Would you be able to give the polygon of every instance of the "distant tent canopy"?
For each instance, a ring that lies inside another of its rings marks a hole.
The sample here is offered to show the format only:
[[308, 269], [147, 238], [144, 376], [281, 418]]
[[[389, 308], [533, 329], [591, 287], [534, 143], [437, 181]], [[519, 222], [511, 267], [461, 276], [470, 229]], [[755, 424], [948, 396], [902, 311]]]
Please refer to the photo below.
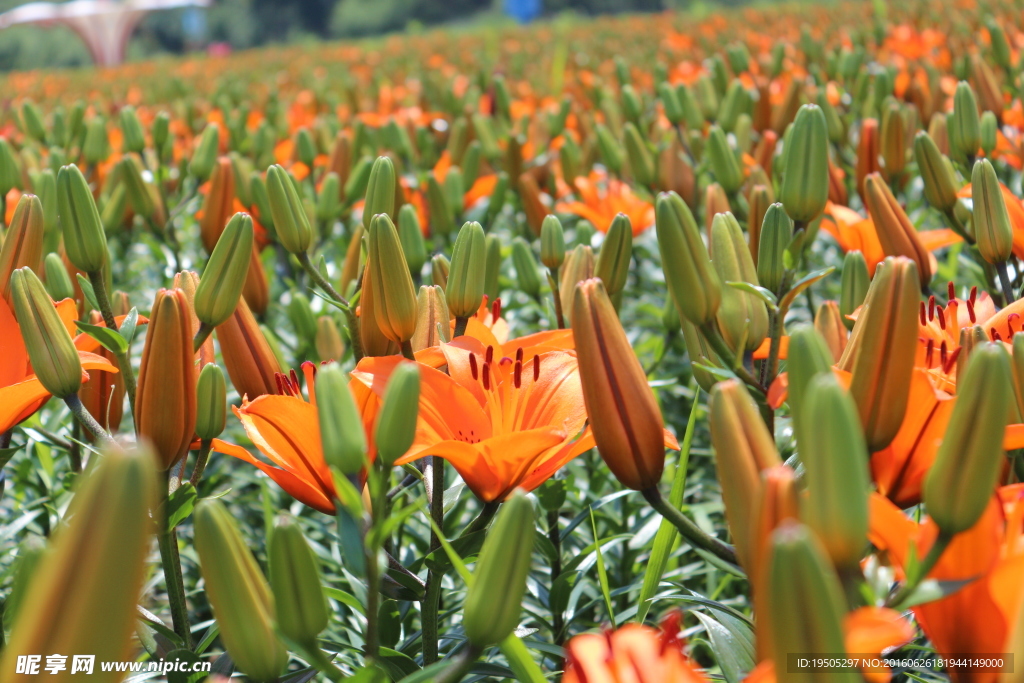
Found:
[[152, 11], [184, 7], [207, 7], [213, 0], [127, 0], [120, 2], [113, 0], [74, 0], [66, 3], [34, 2], [19, 6], [0, 15], [0, 30], [15, 25], [34, 24], [44, 26], [65, 25], [75, 31], [87, 46], [95, 64], [101, 66], [112, 66], [123, 62], [128, 43], [134, 30], [144, 16]]

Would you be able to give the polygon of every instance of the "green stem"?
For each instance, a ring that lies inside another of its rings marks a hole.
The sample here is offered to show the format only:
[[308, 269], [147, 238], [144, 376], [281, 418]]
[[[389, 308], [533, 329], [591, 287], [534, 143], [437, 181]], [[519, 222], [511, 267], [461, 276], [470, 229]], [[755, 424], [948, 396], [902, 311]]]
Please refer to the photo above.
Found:
[[[439, 655], [438, 620], [441, 590], [444, 571], [428, 571], [426, 590], [421, 606], [421, 612], [424, 666], [437, 662]], [[430, 515], [437, 529], [443, 529], [444, 459], [432, 455], [429, 473], [425, 483], [429, 484]], [[436, 532], [432, 530], [429, 548], [431, 553], [442, 547]]]
[[1004, 261], [995, 265], [996, 270], [998, 275], [1005, 302], [1008, 306], [1016, 300], [1008, 272], [1006, 262]]
[[[88, 274], [102, 317], [107, 328], [114, 331], [118, 329], [107, 294], [105, 280], [101, 271], [96, 271]], [[129, 399], [130, 407], [133, 417], [135, 416], [136, 393], [136, 379], [127, 352], [119, 353], [115, 352], [114, 354], [125, 385], [125, 389]]]
[[[552, 608], [551, 597], [554, 593], [554, 583], [562, 573], [561, 548], [561, 538], [559, 526], [560, 515], [558, 510], [549, 510], [547, 514], [548, 536], [554, 549], [554, 553], [551, 563], [550, 571], [551, 585], [549, 589], [549, 609]], [[563, 642], [564, 618], [561, 610], [552, 610], [552, 637], [555, 645], [561, 646]], [[554, 667], [555, 670], [562, 670], [562, 657], [557, 657]]]
[[364, 354], [359, 329], [358, 319], [349, 301], [334, 289], [333, 285], [313, 266], [308, 254], [304, 252], [297, 257], [303, 269], [318, 287], [336, 302], [340, 304], [345, 315], [353, 354], [356, 364], [363, 358]]
[[931, 570], [936, 565], [955, 535], [951, 533], [940, 532], [938, 536], [913, 576], [908, 576], [904, 583], [886, 602], [886, 606], [899, 608], [900, 604], [910, 597]]
[[161, 492], [161, 511], [158, 517], [158, 539], [174, 632], [182, 639], [185, 649], [192, 651], [193, 645], [192, 636], [188, 618], [188, 611], [177, 543], [176, 531], [169, 526], [169, 472], [165, 472]]
[[106, 446], [117, 448], [117, 444], [107, 431], [101, 426], [83, 405], [77, 393], [73, 393], [63, 399], [65, 403], [78, 421], [83, 426], [100, 442]]
[[470, 644], [456, 657], [451, 660], [451, 664], [435, 678], [433, 679], [435, 683], [457, 683], [463, 679], [470, 671], [482, 652]]
[[731, 564], [737, 564], [737, 558], [734, 547], [725, 543], [701, 530], [698, 526], [662, 497], [656, 486], [640, 492], [652, 507], [677, 528], [680, 533], [692, 546], [702, 549]]
[[484, 530], [496, 513], [500, 506], [500, 502], [492, 501], [485, 504], [476, 518], [464, 529], [459, 538], [466, 537], [475, 532]]
[[412, 361], [416, 360], [413, 350], [411, 346], [411, 341], [407, 340], [401, 344], [401, 348], [402, 354], [405, 358]]
[[549, 271], [548, 278], [550, 288], [551, 288], [558, 329], [564, 329], [565, 325], [564, 316], [562, 308], [562, 303], [560, 297], [559, 289], [557, 285], [559, 277], [559, 268], [555, 268]]
[[212, 448], [212, 439], [202, 439], [200, 451], [191, 476], [189, 480], [193, 487], [197, 487], [206, 467]]
[[713, 324], [706, 324], [700, 328], [708, 342], [724, 364], [741, 379], [761, 396], [766, 394], [765, 390], [753, 375], [741, 364], [736, 363], [735, 355], [722, 338], [720, 334]]
[[301, 653], [310, 665], [317, 669], [333, 683], [345, 680], [346, 676], [326, 655], [315, 643], [300, 646]]
[[201, 322], [199, 328], [194, 337], [193, 342], [193, 353], [198, 353], [200, 349], [210, 336], [214, 330], [213, 327], [204, 322]]
[[456, 317], [455, 322], [455, 326], [453, 334], [453, 339], [457, 337], [465, 335], [466, 329], [468, 325], [468, 317], [463, 316], [461, 317]]

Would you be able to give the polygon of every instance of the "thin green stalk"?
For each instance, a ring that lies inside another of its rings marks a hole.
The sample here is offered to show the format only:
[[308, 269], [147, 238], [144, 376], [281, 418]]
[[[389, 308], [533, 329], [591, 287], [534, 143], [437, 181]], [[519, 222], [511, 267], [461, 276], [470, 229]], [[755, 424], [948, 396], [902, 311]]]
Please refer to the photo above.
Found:
[[496, 513], [500, 506], [500, 502], [492, 501], [485, 504], [478, 515], [462, 532], [459, 537], [460, 539], [478, 531], [484, 530]]
[[456, 317], [455, 322], [455, 326], [453, 334], [453, 339], [457, 337], [465, 335], [466, 329], [468, 325], [469, 317]]
[[336, 302], [340, 304], [345, 316], [354, 358], [357, 363], [364, 355], [359, 329], [359, 322], [349, 301], [336, 290], [333, 286], [313, 265], [307, 252], [297, 256], [301, 266], [317, 286]]
[[416, 360], [411, 344], [411, 341], [407, 340], [401, 344], [401, 348], [402, 354], [406, 359], [414, 361]]
[[[548, 537], [552, 544], [554, 551], [550, 567], [551, 586], [549, 588], [549, 609], [553, 607], [550, 602], [555, 582], [562, 573], [562, 563], [561, 536], [559, 526], [560, 515], [558, 510], [549, 510], [547, 514]], [[562, 611], [552, 609], [552, 631], [553, 643], [560, 647], [563, 642], [564, 620]], [[562, 669], [562, 657], [557, 657], [554, 667], [556, 671]]]
[[955, 535], [946, 533], [940, 531], [938, 536], [913, 576], [909, 576], [904, 583], [886, 602], [887, 607], [899, 607], [906, 599], [910, 597], [931, 570], [936, 565]]
[[[107, 293], [105, 280], [101, 272], [94, 272], [88, 274], [97, 302], [100, 307], [100, 312], [108, 329], [116, 331], [118, 330]], [[125, 389], [128, 396], [132, 415], [135, 416], [136, 391], [136, 380], [128, 353], [114, 353], [114, 354], [125, 385]]]
[[334, 683], [345, 680], [346, 676], [326, 655], [315, 643], [303, 646], [299, 645], [301, 653], [308, 663], [315, 668]]
[[562, 303], [560, 298], [559, 289], [557, 285], [559, 277], [559, 267], [548, 271], [548, 280], [552, 293], [557, 325], [559, 329], [564, 329], [565, 325], [564, 316], [562, 308]]
[[173, 627], [176, 634], [182, 639], [185, 649], [192, 651], [193, 644], [179, 554], [175, 529], [169, 528], [169, 471], [164, 474], [164, 479], [161, 491], [160, 513], [158, 517], [158, 539]]
[[1005, 302], [1008, 305], [1014, 302], [1016, 298], [1009, 276], [1006, 262], [1004, 261], [995, 265], [996, 270], [998, 275]]
[[199, 328], [196, 333], [193, 340], [193, 352], [198, 353], [200, 349], [215, 329], [206, 323], [201, 321]]
[[470, 671], [482, 652], [470, 644], [456, 657], [451, 660], [451, 664], [434, 679], [435, 683], [457, 683], [463, 679]]
[[702, 549], [731, 564], [738, 564], [737, 558], [734, 547], [719, 540], [707, 534], [681, 512], [666, 501], [661, 495], [656, 486], [640, 492], [652, 507], [677, 528], [682, 536], [694, 547]]
[[106, 446], [111, 446], [116, 448], [117, 444], [107, 431], [101, 426], [83, 405], [77, 393], [73, 393], [63, 399], [65, 403], [78, 421], [83, 426], [101, 443]]
[[191, 476], [189, 480], [193, 487], [197, 487], [206, 467], [212, 448], [212, 439], [203, 439], [201, 442], [200, 451]]
[[701, 330], [715, 352], [726, 366], [730, 370], [761, 396], [766, 394], [765, 390], [758, 381], [742, 364], [737, 363], [733, 352], [721, 337], [717, 329], [711, 324], [701, 326]]
[[[428, 572], [426, 590], [421, 606], [421, 613], [424, 666], [437, 662], [439, 655], [439, 626], [438, 622], [441, 588], [444, 572], [432, 570]], [[430, 515], [436, 529], [443, 529], [444, 460], [436, 456], [431, 456], [430, 471], [425, 479], [429, 485]], [[431, 553], [442, 547], [436, 532], [432, 530], [429, 548]]]

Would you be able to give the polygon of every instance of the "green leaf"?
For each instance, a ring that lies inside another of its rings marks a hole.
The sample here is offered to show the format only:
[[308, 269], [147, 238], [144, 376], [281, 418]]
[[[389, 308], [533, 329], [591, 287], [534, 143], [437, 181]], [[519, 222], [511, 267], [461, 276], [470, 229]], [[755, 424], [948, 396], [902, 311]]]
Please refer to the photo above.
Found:
[[899, 611], [904, 611], [914, 606], [939, 600], [955, 593], [967, 585], [975, 581], [977, 576], [962, 580], [942, 580], [928, 579], [923, 581], [899, 604], [892, 607]]
[[94, 310], [100, 311], [100, 307], [96, 298], [95, 292], [89, 279], [80, 273], [76, 273], [76, 277], [84, 296], [86, 303]]
[[133, 307], [125, 317], [122, 322], [119, 331], [120, 335], [130, 344], [134, 337], [138, 323], [138, 317], [139, 317], [137, 308]]
[[[674, 525], [667, 520], [662, 519], [653, 544], [652, 550], [647, 562], [639, 599], [636, 622], [642, 624], [650, 607], [650, 600], [656, 592], [672, 549], [675, 543], [678, 532]], [[683, 503], [688, 464], [699, 404], [700, 391], [698, 387], [695, 391], [693, 401], [684, 436], [669, 498], [670, 504], [679, 509]]]
[[189, 482], [185, 482], [178, 487], [170, 496], [168, 502], [168, 530], [172, 530], [189, 516], [192, 512], [197, 501], [197, 494], [193, 485]]
[[[167, 673], [168, 683], [195, 683], [204, 679], [209, 675], [205, 672], [171, 671]], [[185, 662], [189, 664], [194, 664], [202, 662], [201, 658], [194, 653], [186, 649], [178, 649], [169, 653], [164, 657], [164, 661]]]
[[609, 581], [600, 546], [596, 522], [592, 509], [591, 508], [590, 518], [596, 547], [595, 550], [597, 559], [596, 563], [600, 585], [608, 613], [612, 628], [616, 629], [615, 615], [610, 593]]
[[546, 679], [539, 667], [530, 655], [529, 651], [521, 639], [513, 634], [500, 643], [500, 648], [507, 660], [510, 668], [515, 672], [517, 681], [521, 683], [546, 683]]
[[[451, 541], [449, 547], [461, 558], [476, 555], [482, 546], [486, 535], [486, 530], [479, 530]], [[448, 550], [443, 547], [428, 554], [424, 559], [424, 564], [430, 569], [434, 571], [446, 572], [453, 566]]]
[[801, 292], [816, 282], [826, 277], [835, 271], [835, 267], [831, 266], [827, 268], [814, 271], [808, 274], [794, 284], [790, 290], [782, 299], [778, 307], [780, 318], [784, 319], [786, 313]]
[[[279, 683], [307, 683], [315, 679], [320, 672], [314, 667], [310, 667], [293, 673], [279, 679]], [[377, 681], [383, 681], [380, 677], [375, 679], [368, 679], [368, 681], [372, 680]], [[348, 680], [356, 680], [355, 676], [348, 678]]]
[[697, 611], [691, 612], [703, 625], [710, 638], [711, 646], [723, 675], [728, 683], [737, 683], [755, 666], [753, 646], [749, 641], [736, 635], [714, 618]]
[[764, 302], [771, 310], [777, 310], [777, 298], [770, 290], [753, 284], [741, 281], [737, 282], [729, 281], [725, 283], [734, 288], [753, 295], [764, 301]]
[[116, 354], [122, 354], [126, 352], [128, 348], [128, 342], [116, 331], [103, 326], [94, 325], [80, 321], [75, 321], [76, 326], [83, 332], [97, 341], [106, 349]]
[[15, 454], [23, 448], [23, 445], [12, 447], [0, 449], [0, 468], [2, 468], [12, 459]]
[[413, 659], [405, 654], [382, 646], [379, 650], [378, 662], [392, 680], [400, 680], [415, 672], [419, 671], [419, 667]]
[[446, 660], [442, 660], [408, 675], [401, 679], [398, 683], [432, 683], [440, 673], [449, 667], [450, 662]]

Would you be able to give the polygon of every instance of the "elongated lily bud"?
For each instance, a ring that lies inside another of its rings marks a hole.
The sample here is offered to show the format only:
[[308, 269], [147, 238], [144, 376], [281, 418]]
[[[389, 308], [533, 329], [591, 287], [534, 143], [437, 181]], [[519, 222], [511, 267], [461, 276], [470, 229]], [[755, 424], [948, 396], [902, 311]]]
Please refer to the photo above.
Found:
[[281, 372], [281, 367], [270, 345], [264, 336], [246, 302], [242, 298], [231, 317], [216, 328], [216, 334], [227, 373], [240, 397], [248, 396], [249, 400], [255, 400], [258, 396], [277, 393], [276, 375]]
[[[10, 295], [16, 319], [35, 374], [46, 389], [55, 396], [62, 399], [76, 393], [82, 385], [82, 368], [80, 359], [70, 334], [61, 320], [43, 284], [31, 269], [24, 267], [15, 270], [11, 276]], [[8, 330], [7, 334], [18, 332]]]
[[409, 267], [410, 273], [418, 280], [428, 256], [419, 218], [415, 208], [410, 204], [406, 204], [398, 211], [398, 232], [403, 252]]
[[87, 122], [81, 150], [83, 157], [88, 164], [93, 165], [101, 163], [110, 156], [110, 146], [106, 122], [102, 116], [94, 116]]
[[719, 360], [704, 336], [693, 324], [679, 316], [678, 309], [670, 299], [667, 303], [667, 308], [671, 308], [674, 314], [673, 316], [681, 327], [685, 344], [690, 360], [692, 373], [699, 386], [706, 391], [710, 392], [718, 379], [705, 368], [700, 366], [712, 366], [719, 365]]
[[890, 179], [899, 178], [905, 169], [906, 163], [907, 146], [905, 138], [905, 128], [900, 108], [897, 103], [892, 102], [883, 111], [880, 135], [881, 156], [886, 177]]
[[596, 261], [594, 275], [603, 281], [609, 296], [614, 297], [622, 291], [625, 286], [632, 255], [632, 228], [629, 217], [624, 214], [620, 213], [615, 216], [603, 241]]
[[580, 283], [576, 288], [573, 302], [572, 327], [575, 339], [584, 399], [597, 447], [606, 464], [619, 481], [628, 488], [641, 491], [658, 485], [664, 466], [664, 425], [660, 410], [641, 366], [622, 327], [601, 280], [594, 278]]
[[970, 357], [974, 349], [979, 347], [988, 343], [989, 339], [984, 329], [979, 324], [967, 327], [961, 328], [959, 339], [960, 351], [956, 358], [956, 378], [958, 382], [963, 379], [965, 373], [968, 366]]
[[123, 137], [122, 144], [122, 150], [126, 152], [137, 153], [141, 153], [145, 146], [145, 137], [143, 128], [134, 108], [130, 105], [125, 105], [119, 112], [120, 125]]
[[359, 410], [349, 388], [347, 375], [337, 363], [329, 363], [318, 371], [315, 384], [316, 405], [318, 410], [320, 438], [326, 462], [345, 476], [355, 476], [367, 465], [367, 442]]
[[837, 302], [829, 299], [818, 306], [814, 321], [814, 328], [825, 341], [834, 362], [839, 362], [848, 342], [849, 332], [844, 324], [843, 318]]
[[398, 352], [397, 345], [383, 333], [377, 322], [377, 308], [379, 295], [376, 291], [375, 277], [366, 277], [368, 271], [364, 269], [360, 299], [360, 319], [359, 332], [364, 354], [370, 356], [381, 356], [390, 355]]
[[235, 174], [229, 157], [224, 156], [217, 159], [213, 167], [209, 189], [203, 201], [201, 218], [199, 220], [201, 237], [205, 248], [208, 253], [212, 252], [221, 234], [234, 211], [235, 187]]
[[853, 370], [850, 391], [857, 405], [869, 448], [873, 453], [889, 445], [899, 430], [906, 412], [911, 378], [918, 341], [917, 337], [920, 282], [914, 262], [903, 257], [890, 257], [877, 267], [862, 310], [840, 365]]
[[[764, 301], [757, 296], [726, 285], [722, 292], [722, 300], [717, 317], [718, 326], [727, 344], [736, 351], [751, 351], [759, 347], [768, 333], [768, 313]], [[738, 223], [732, 214], [719, 214], [714, 219], [712, 227], [712, 251], [715, 256], [713, 264], [722, 282], [745, 282], [758, 285], [757, 273]]]
[[200, 439], [213, 439], [219, 436], [226, 426], [226, 384], [223, 372], [215, 363], [207, 363], [199, 374], [197, 385], [197, 401], [195, 433]]
[[914, 140], [914, 154], [923, 183], [925, 196], [929, 204], [941, 211], [948, 212], [952, 210], [957, 201], [957, 194], [958, 185], [955, 174], [948, 160], [940, 151], [933, 139], [926, 132], [919, 132]]
[[710, 425], [718, 475], [726, 510], [726, 516], [740, 562], [746, 568], [750, 568], [753, 538], [749, 526], [753, 503], [757, 500], [761, 485], [761, 471], [782, 464], [774, 444], [753, 400], [742, 385], [733, 379], [717, 383], [712, 391], [710, 401]]
[[1012, 253], [1013, 241], [1013, 230], [1001, 188], [993, 166], [988, 159], [980, 159], [975, 164], [972, 171], [973, 230], [979, 251], [985, 260], [993, 264], [1004, 263]]
[[433, 285], [446, 288], [450, 271], [450, 261], [442, 254], [435, 254], [431, 259], [431, 281]]
[[[47, 137], [47, 133], [40, 110], [32, 100], [26, 100], [22, 103], [21, 110], [21, 121], [23, 129], [29, 137], [45, 144]], [[130, 110], [130, 106], [124, 108]]]
[[804, 424], [813, 427], [802, 431], [803, 441], [800, 445], [801, 462], [805, 465], [808, 495], [803, 508], [803, 519], [823, 543], [834, 565], [839, 569], [855, 571], [867, 545], [869, 476], [867, 450], [855, 405], [849, 395], [832, 373], [821, 373], [810, 382], [802, 409]]
[[435, 177], [431, 175], [428, 179], [426, 198], [429, 217], [430, 228], [432, 235], [444, 236], [450, 234], [454, 227], [454, 216], [447, 197], [443, 189]]
[[268, 683], [277, 679], [287, 663], [288, 655], [274, 631], [274, 611], [273, 596], [264, 576], [241, 534], [232, 515], [222, 503], [213, 499], [204, 499], [195, 506], [195, 542], [207, 595], [219, 627], [221, 641], [237, 667], [254, 681]]
[[864, 180], [869, 173], [880, 172], [880, 146], [879, 123], [877, 119], [868, 118], [861, 121], [860, 132], [860, 138], [858, 146], [856, 169], [856, 185], [858, 194], [863, 198], [864, 192]]
[[253, 252], [253, 225], [251, 217], [244, 213], [238, 213], [231, 219], [218, 240], [195, 293], [195, 312], [199, 321], [215, 328], [229, 318], [236, 308], [248, 275]]
[[203, 130], [189, 165], [189, 172], [200, 181], [206, 181], [210, 176], [213, 170], [219, 148], [220, 134], [219, 126], [215, 123], [209, 123]]
[[502, 264], [501, 243], [500, 239], [494, 235], [487, 235], [485, 239], [485, 262], [484, 295], [489, 301], [495, 301], [498, 297], [500, 284], [499, 279]]
[[444, 288], [436, 285], [420, 287], [417, 299], [417, 325], [411, 343], [414, 352], [439, 345], [440, 343], [449, 341], [450, 324], [451, 318], [444, 294]]
[[295, 331], [300, 343], [304, 345], [314, 338], [316, 333], [316, 317], [312, 309], [309, 299], [302, 292], [297, 292], [292, 295], [287, 307], [287, 315]]
[[860, 251], [854, 250], [847, 253], [844, 259], [841, 284], [840, 311], [844, 325], [851, 330], [854, 326], [854, 321], [847, 318], [864, 302], [871, 281], [866, 262], [863, 255]]
[[621, 171], [623, 164], [623, 152], [613, 133], [604, 124], [598, 124], [596, 128], [598, 150], [602, 161], [611, 173], [618, 175]]
[[[772, 656], [780, 667], [785, 667], [789, 653], [825, 654], [845, 654], [843, 626], [844, 604], [838, 578], [817, 538], [806, 526], [793, 522], [785, 522], [772, 534], [767, 586], [769, 609], [763, 615], [770, 620], [773, 644]], [[843, 669], [821, 677], [831, 683], [857, 683], [863, 679], [855, 669]]]
[[980, 124], [980, 145], [986, 156], [990, 157], [995, 149], [997, 144], [997, 140], [998, 122], [995, 115], [992, 111], [986, 111], [981, 115]]
[[383, 334], [394, 342], [401, 344], [411, 339], [416, 327], [416, 296], [410, 273], [395, 226], [386, 214], [378, 214], [371, 220], [368, 235], [369, 254], [364, 277], [373, 278], [374, 310], [376, 323]]
[[12, 273], [17, 269], [26, 267], [35, 271], [40, 269], [43, 251], [44, 233], [43, 210], [39, 197], [29, 194], [23, 194], [20, 198], [0, 249], [0, 297], [10, 302], [10, 282]]
[[679, 195], [671, 192], [660, 194], [656, 201], [656, 228], [661, 258], [668, 288], [682, 316], [698, 327], [711, 322], [717, 313], [722, 297], [722, 284], [716, 271], [712, 265], [692, 214]]
[[944, 534], [956, 534], [971, 528], [982, 515], [995, 489], [1003, 460], [1002, 440], [1013, 396], [1012, 371], [1009, 357], [1001, 344], [995, 343], [976, 347], [972, 352], [962, 382], [958, 382], [956, 403], [946, 432], [933, 465], [926, 476], [923, 487], [923, 498], [929, 514]]
[[[89, 379], [84, 383], [79, 391], [80, 400], [94, 418], [109, 431], [116, 432], [120, 425], [123, 415], [123, 403], [125, 392], [124, 379], [121, 373], [97, 369], [89, 370]], [[102, 347], [96, 352], [116, 367], [116, 359], [113, 353]], [[90, 324], [103, 326], [103, 317], [97, 310], [90, 313]], [[123, 314], [114, 303], [114, 316]]]
[[961, 81], [957, 86], [954, 97], [953, 125], [956, 133], [950, 137], [955, 140], [961, 154], [972, 159], [978, 152], [980, 145], [980, 125], [978, 107], [974, 92], [970, 85], [965, 81]]
[[188, 303], [182, 289], [159, 290], [153, 305], [139, 372], [135, 415], [138, 433], [152, 442], [162, 469], [167, 470], [186, 455], [195, 430], [196, 420], [196, 373], [194, 369], [193, 334]]
[[541, 261], [547, 268], [554, 270], [560, 267], [565, 259], [566, 249], [563, 230], [561, 223], [555, 215], [547, 215], [543, 220], [541, 228]]
[[[788, 402], [798, 445], [803, 443], [804, 417], [807, 413], [806, 400], [809, 386], [817, 375], [831, 373], [831, 366], [836, 362], [826, 341], [814, 327], [804, 324], [794, 328], [790, 335], [790, 354], [787, 362], [788, 372]], [[812, 422], [809, 429], [815, 428]]]
[[292, 517], [282, 515], [277, 521], [269, 544], [268, 553], [271, 587], [274, 600], [274, 608], [278, 629], [287, 639], [310, 648], [317, 647], [316, 639], [329, 623], [328, 604], [323, 590], [317, 559], [303, 535], [298, 523]]
[[363, 239], [365, 232], [361, 224], [354, 228], [351, 239], [346, 249], [340, 280], [340, 292], [345, 295], [358, 279], [363, 265]]
[[317, 354], [321, 361], [340, 360], [345, 353], [345, 343], [334, 319], [329, 315], [322, 315], [317, 320], [317, 328], [315, 338], [315, 346]]
[[457, 318], [473, 316], [483, 300], [486, 262], [486, 241], [482, 226], [475, 221], [464, 224], [455, 242], [445, 293], [450, 312]]
[[774, 194], [769, 184], [758, 184], [751, 188], [749, 203], [750, 205], [747, 223], [748, 243], [750, 252], [756, 267], [758, 263], [760, 245], [760, 240], [764, 218], [770, 205], [774, 203]]
[[742, 184], [744, 179], [738, 160], [727, 142], [724, 131], [719, 126], [712, 126], [709, 132], [707, 153], [711, 168], [716, 180], [723, 188], [730, 195], [736, 192]]
[[324, 176], [317, 199], [316, 208], [317, 219], [325, 224], [328, 229], [333, 225], [341, 212], [342, 208], [340, 197], [341, 192], [339, 179], [337, 173], [329, 172]]
[[369, 230], [371, 219], [379, 214], [386, 214], [393, 221], [395, 213], [395, 194], [396, 182], [394, 165], [389, 157], [381, 156], [376, 159], [371, 169], [369, 181], [367, 187], [362, 221], [364, 228]]
[[654, 161], [647, 144], [633, 122], [627, 122], [624, 128], [624, 146], [630, 169], [635, 180], [642, 185], [650, 187], [655, 181], [655, 172]]
[[149, 187], [142, 178], [142, 162], [136, 155], [125, 155], [117, 165], [116, 171], [125, 190], [127, 203], [136, 214], [154, 222], [162, 225], [162, 208], [158, 206]]
[[824, 115], [817, 105], [809, 104], [801, 107], [794, 121], [792, 132], [787, 139], [787, 144], [790, 148], [785, 156], [785, 171], [779, 197], [789, 216], [796, 222], [809, 223], [821, 214], [828, 199], [828, 132]]
[[378, 414], [375, 431], [375, 442], [380, 459], [385, 466], [390, 466], [412, 446], [415, 437], [419, 410], [420, 381], [419, 368], [416, 363], [401, 363], [392, 373], [388, 381], [382, 405]]
[[477, 648], [484, 648], [502, 641], [512, 633], [518, 625], [536, 536], [532, 502], [517, 488], [504, 502], [488, 532], [475, 567], [464, 605], [463, 628], [470, 643]]
[[793, 232], [792, 222], [781, 203], [775, 203], [768, 207], [761, 225], [756, 273], [760, 285], [773, 292], [779, 292], [786, 271], [785, 260], [785, 251], [792, 240]]
[[729, 200], [724, 189], [718, 182], [709, 184], [705, 190], [704, 201], [705, 229], [710, 236], [711, 225], [714, 216], [720, 213], [726, 213], [731, 211]]
[[562, 267], [559, 285], [559, 295], [567, 324], [571, 320], [576, 284], [594, 277], [595, 260], [591, 247], [580, 244], [570, 253]]
[[291, 253], [297, 255], [306, 253], [312, 242], [312, 231], [308, 216], [299, 196], [294, 183], [286, 170], [279, 165], [274, 164], [268, 169], [266, 182], [268, 195], [276, 233], [281, 244]]
[[[142, 449], [130, 451], [112, 450], [105, 453], [95, 471], [83, 481], [72, 502], [68, 526], [61, 526], [53, 536], [51, 549], [38, 562], [20, 603], [9, 641], [0, 660], [0, 678], [8, 682], [26, 679], [18, 670], [18, 656], [27, 653], [88, 653], [103, 662], [129, 659], [137, 614], [136, 605], [141, 592], [152, 527], [149, 511], [154, 504], [157, 483], [151, 454]], [[97, 667], [90, 679], [110, 683], [123, 678], [123, 673], [104, 673]], [[58, 680], [69, 681], [75, 679], [65, 670]]]
[[885, 253], [890, 256], [905, 256], [915, 262], [922, 287], [926, 287], [932, 278], [929, 252], [920, 240], [916, 228], [893, 195], [887, 184], [878, 173], [871, 173], [865, 179], [865, 188], [864, 201]]
[[67, 269], [59, 255], [55, 253], [49, 253], [44, 260], [45, 277], [47, 290], [54, 301], [60, 301], [66, 298], [74, 298], [75, 292]]
[[1024, 332], [1019, 332], [1014, 335], [1012, 342], [1012, 353], [1011, 360], [1013, 369], [1014, 391], [1017, 412], [1015, 418], [1011, 421], [1017, 423], [1022, 421], [1021, 415], [1024, 415]]
[[107, 249], [105, 233], [94, 198], [86, 180], [77, 166], [69, 165], [61, 168], [58, 174], [57, 183], [58, 210], [63, 231], [65, 252], [70, 261], [79, 269], [87, 273], [99, 272], [107, 262]]
[[21, 187], [21, 175], [20, 166], [10, 145], [6, 138], [0, 138], [0, 194], [5, 196], [15, 187]]
[[541, 288], [541, 280], [537, 264], [530, 246], [521, 238], [516, 237], [512, 244], [512, 261], [516, 272], [519, 288], [523, 292], [534, 299], [539, 300]]

